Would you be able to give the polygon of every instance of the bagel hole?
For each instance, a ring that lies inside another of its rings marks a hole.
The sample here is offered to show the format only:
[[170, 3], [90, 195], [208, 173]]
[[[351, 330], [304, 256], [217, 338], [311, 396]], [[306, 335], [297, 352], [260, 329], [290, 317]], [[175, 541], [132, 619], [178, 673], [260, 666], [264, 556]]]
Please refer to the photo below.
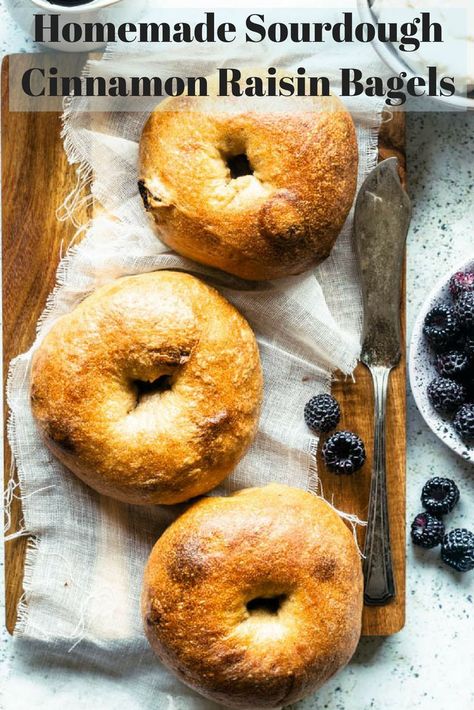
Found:
[[147, 398], [151, 395], [162, 393], [172, 389], [172, 380], [171, 375], [165, 374], [152, 381], [133, 380], [133, 386], [135, 390], [136, 398], [136, 408], [146, 398]]
[[248, 175], [252, 175], [254, 171], [253, 170], [247, 155], [244, 152], [239, 154], [227, 157], [226, 162], [230, 172], [231, 178], [234, 179]]
[[246, 606], [247, 610], [251, 615], [256, 614], [263, 613], [271, 615], [277, 615], [283, 603], [287, 598], [285, 594], [266, 597], [257, 597], [249, 601]]

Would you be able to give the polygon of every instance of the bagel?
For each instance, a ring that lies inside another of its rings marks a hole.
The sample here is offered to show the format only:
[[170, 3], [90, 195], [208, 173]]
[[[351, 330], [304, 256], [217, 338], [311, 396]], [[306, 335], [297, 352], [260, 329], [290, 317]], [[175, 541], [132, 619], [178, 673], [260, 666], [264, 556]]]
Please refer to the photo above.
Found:
[[184, 682], [209, 699], [233, 708], [275, 708], [292, 703], [313, 692], [350, 660], [360, 638], [363, 590], [361, 563], [352, 533], [328, 504], [310, 493], [285, 486], [273, 484], [263, 488], [246, 489], [227, 498], [205, 498], [191, 507], [168, 528], [152, 549], [145, 571], [142, 598], [142, 613], [146, 635], [157, 657]]
[[231, 472], [250, 444], [257, 426], [262, 390], [262, 377], [257, 344], [251, 328], [237, 310], [212, 288], [191, 275], [169, 271], [159, 271], [115, 280], [84, 299], [73, 311], [56, 321], [34, 354], [31, 381], [32, 410], [48, 446], [61, 462], [95, 490], [128, 503], [143, 504], [173, 504], [209, 491]]
[[308, 99], [284, 98], [274, 112], [264, 112], [251, 103], [246, 106], [246, 98], [238, 99], [238, 111], [224, 109], [230, 100], [215, 95], [217, 90], [210, 88], [208, 97], [177, 97], [166, 99], [151, 114], [140, 137], [139, 188], [146, 208], [152, 216], [159, 236], [166, 244], [184, 256], [248, 280], [267, 280], [300, 273], [318, 264], [328, 256], [350, 210], [356, 189], [358, 156], [354, 125], [350, 115], [338, 98], [332, 96]]

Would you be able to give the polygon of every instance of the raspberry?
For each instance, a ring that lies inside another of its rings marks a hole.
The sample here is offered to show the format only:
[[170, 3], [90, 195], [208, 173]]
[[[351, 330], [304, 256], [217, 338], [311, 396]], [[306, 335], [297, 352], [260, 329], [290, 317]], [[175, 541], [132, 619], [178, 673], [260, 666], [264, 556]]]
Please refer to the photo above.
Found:
[[461, 378], [467, 371], [470, 364], [470, 360], [466, 352], [459, 350], [451, 350], [449, 351], [438, 355], [435, 366], [440, 376], [444, 378]]
[[437, 350], [445, 349], [455, 342], [459, 332], [459, 327], [454, 309], [441, 303], [432, 309], [425, 317], [423, 331], [430, 344]]
[[442, 520], [426, 512], [421, 512], [414, 519], [411, 526], [411, 538], [413, 543], [424, 548], [433, 548], [441, 543], [445, 530]]
[[462, 405], [457, 411], [453, 421], [454, 428], [464, 442], [469, 444], [474, 442], [474, 404], [470, 403]]
[[467, 292], [474, 291], [474, 272], [458, 272], [452, 276], [449, 283], [449, 287], [453, 300], [455, 300], [463, 293]]
[[474, 334], [474, 293], [472, 290], [471, 292], [467, 292], [460, 295], [456, 302], [455, 309], [456, 316], [460, 329], [469, 334]]
[[363, 466], [366, 457], [364, 444], [360, 438], [354, 433], [347, 431], [338, 431], [328, 438], [323, 447], [322, 454], [324, 460], [328, 468], [338, 474], [352, 474]]
[[461, 572], [465, 572], [474, 569], [474, 534], [466, 529], [454, 529], [445, 535], [442, 542], [441, 551], [441, 557], [444, 562], [456, 570]]
[[323, 433], [335, 428], [338, 424], [340, 420], [340, 408], [338, 402], [330, 395], [326, 394], [323, 394], [312, 397], [306, 404], [304, 410], [304, 418], [307, 426], [317, 433]]
[[459, 500], [459, 489], [453, 480], [447, 478], [435, 477], [428, 480], [422, 489], [421, 500], [423, 507], [430, 513], [434, 515], [442, 515], [450, 512], [455, 506]]
[[444, 413], [452, 413], [464, 403], [467, 395], [465, 387], [461, 384], [449, 379], [438, 377], [429, 384], [427, 391], [428, 397], [433, 407], [437, 412]]

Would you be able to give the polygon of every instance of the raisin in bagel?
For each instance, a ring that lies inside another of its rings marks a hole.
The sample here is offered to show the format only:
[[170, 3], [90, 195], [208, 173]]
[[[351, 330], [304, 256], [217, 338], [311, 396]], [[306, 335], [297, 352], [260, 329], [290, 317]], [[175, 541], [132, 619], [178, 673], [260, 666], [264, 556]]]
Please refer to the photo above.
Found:
[[119, 279], [101, 288], [56, 322], [35, 353], [32, 368], [31, 397], [33, 412], [51, 450], [66, 466], [97, 491], [126, 502], [139, 504], [176, 503], [210, 490], [228, 475], [242, 456], [253, 438], [257, 423], [261, 398], [262, 380], [257, 344], [251, 328], [237, 310], [213, 289], [194, 277], [183, 273], [162, 271]]
[[182, 255], [249, 280], [268, 280], [302, 272], [319, 263], [328, 256], [351, 207], [356, 187], [358, 154], [354, 126], [350, 115], [337, 97], [308, 98], [283, 98], [274, 111], [255, 110], [255, 100], [237, 99], [238, 110], [223, 110], [229, 100], [215, 96], [214, 82], [210, 81], [209, 97], [178, 97], [165, 100], [153, 111], [144, 128], [140, 144], [139, 186], [145, 206], [152, 215], [160, 238], [168, 245]]
[[360, 637], [362, 606], [362, 579], [361, 564], [352, 533], [328, 504], [308, 492], [280, 485], [243, 490], [228, 498], [205, 498], [194, 505], [166, 530], [153, 549], [146, 567], [142, 597], [142, 610], [146, 634], [157, 656], [187, 684], [208, 698], [233, 708], [274, 708], [291, 703], [314, 691], [350, 660]]

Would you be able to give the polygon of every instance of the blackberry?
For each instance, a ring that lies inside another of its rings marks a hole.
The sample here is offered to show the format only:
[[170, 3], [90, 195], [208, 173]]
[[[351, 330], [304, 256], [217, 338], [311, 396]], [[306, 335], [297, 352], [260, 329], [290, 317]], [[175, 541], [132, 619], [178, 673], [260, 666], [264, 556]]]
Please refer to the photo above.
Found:
[[354, 433], [347, 431], [337, 431], [327, 439], [322, 449], [322, 456], [328, 468], [338, 474], [352, 474], [363, 466], [366, 456], [363, 441]]
[[474, 569], [474, 533], [465, 529], [454, 529], [445, 535], [442, 541], [441, 550], [441, 557], [444, 562], [456, 570], [461, 572], [465, 572]]
[[306, 404], [304, 410], [304, 418], [307, 426], [317, 433], [321, 433], [329, 431], [337, 426], [340, 420], [340, 408], [338, 403], [335, 398], [328, 394], [323, 394], [312, 397]]
[[454, 427], [456, 431], [465, 443], [474, 443], [474, 404], [470, 403], [462, 405], [458, 410], [455, 415], [453, 422]]
[[474, 291], [474, 272], [458, 272], [452, 276], [449, 283], [449, 287], [453, 300], [456, 300], [462, 293]]
[[428, 397], [433, 407], [437, 412], [444, 413], [452, 413], [465, 402], [467, 396], [465, 387], [460, 383], [453, 380], [439, 377], [431, 381], [427, 389]]
[[464, 331], [470, 334], [474, 334], [474, 292], [467, 292], [460, 295], [456, 302], [455, 309], [456, 317], [460, 328]]
[[455, 506], [459, 500], [459, 489], [453, 480], [447, 478], [435, 477], [428, 480], [423, 487], [421, 495], [421, 501], [424, 508], [433, 515], [442, 515], [450, 512]]
[[442, 541], [445, 530], [443, 522], [437, 517], [425, 512], [421, 512], [414, 519], [411, 526], [411, 538], [413, 543], [424, 548], [433, 548], [440, 544]]
[[444, 304], [440, 304], [432, 309], [425, 317], [423, 331], [430, 344], [437, 350], [446, 349], [456, 340], [459, 332], [459, 328], [457, 318], [454, 309]]
[[469, 356], [465, 351], [459, 350], [452, 350], [438, 355], [436, 361], [435, 366], [437, 371], [441, 377], [459, 379], [457, 378], [462, 378], [469, 368], [470, 362]]

